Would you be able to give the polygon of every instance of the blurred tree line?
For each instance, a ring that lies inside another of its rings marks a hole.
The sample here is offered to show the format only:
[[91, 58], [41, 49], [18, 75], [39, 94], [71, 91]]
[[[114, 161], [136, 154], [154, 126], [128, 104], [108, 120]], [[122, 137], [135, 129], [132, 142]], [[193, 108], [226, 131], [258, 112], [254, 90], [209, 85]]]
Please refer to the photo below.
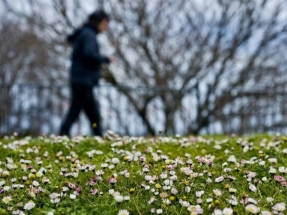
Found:
[[[104, 70], [103, 74], [106, 82], [110, 83], [128, 99], [145, 125], [148, 133], [155, 134], [159, 128], [155, 126], [151, 112], [151, 104], [162, 111], [163, 118], [163, 131], [170, 133], [175, 133], [176, 122], [179, 118], [187, 122], [186, 133], [198, 133], [209, 126], [211, 122], [220, 121], [226, 107], [237, 112], [243, 111], [234, 104], [240, 96], [238, 92], [246, 91], [251, 92], [265, 92], [278, 89], [286, 89], [286, 78], [287, 56], [286, 52], [287, 44], [287, 3], [283, 0], [209, 0], [205, 1], [187, 0], [143, 0], [139, 1], [121, 0], [82, 1], [78, 0], [22, 0], [18, 2], [6, 0], [0, 0], [0, 4], [2, 8], [0, 28], [0, 71], [1, 83], [8, 83], [11, 88], [15, 82], [30, 82], [60, 84], [67, 82], [68, 75], [70, 48], [65, 41], [66, 36], [79, 26], [84, 23], [87, 14], [97, 8], [103, 8], [112, 16], [108, 33], [102, 37], [104, 44], [103, 49], [107, 49], [118, 58], [118, 63]], [[1, 97], [0, 103], [6, 104], [6, 109], [0, 104], [1, 111], [6, 113], [13, 103], [9, 99]], [[126, 90], [126, 87], [146, 89], [135, 92], [131, 90]], [[192, 95], [193, 105], [187, 102], [186, 97]], [[190, 115], [180, 114], [189, 110]]]

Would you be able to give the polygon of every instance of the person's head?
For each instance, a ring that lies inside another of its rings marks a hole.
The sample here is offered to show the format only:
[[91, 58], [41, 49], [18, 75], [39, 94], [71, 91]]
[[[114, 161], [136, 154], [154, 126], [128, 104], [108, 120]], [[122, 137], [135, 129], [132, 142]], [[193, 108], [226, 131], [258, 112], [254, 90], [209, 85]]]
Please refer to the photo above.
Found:
[[88, 23], [94, 27], [95, 27], [98, 32], [103, 32], [107, 30], [109, 20], [109, 16], [105, 11], [101, 10], [98, 10], [89, 15], [88, 19]]

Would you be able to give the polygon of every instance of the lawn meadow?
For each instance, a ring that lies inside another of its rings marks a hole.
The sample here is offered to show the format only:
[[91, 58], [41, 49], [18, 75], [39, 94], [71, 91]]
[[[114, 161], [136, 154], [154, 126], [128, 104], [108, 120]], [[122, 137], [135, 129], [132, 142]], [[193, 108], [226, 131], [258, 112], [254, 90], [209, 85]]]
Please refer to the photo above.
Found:
[[76, 137], [72, 138], [53, 136], [41, 136], [37, 138], [11, 136], [0, 139], [0, 214], [45, 214], [52, 215], [64, 214], [68, 215], [85, 214], [127, 215], [138, 214], [168, 214], [183, 215], [187, 214], [226, 215], [237, 214], [241, 215], [248, 214], [287, 214], [286, 206], [287, 200], [287, 183], [285, 179], [287, 172], [287, 138], [278, 134], [273, 136], [259, 135], [243, 137], [229, 136], [196, 136], [176, 137], [159, 136], [152, 138], [130, 137], [119, 137], [111, 133], [104, 138], [90, 137]]

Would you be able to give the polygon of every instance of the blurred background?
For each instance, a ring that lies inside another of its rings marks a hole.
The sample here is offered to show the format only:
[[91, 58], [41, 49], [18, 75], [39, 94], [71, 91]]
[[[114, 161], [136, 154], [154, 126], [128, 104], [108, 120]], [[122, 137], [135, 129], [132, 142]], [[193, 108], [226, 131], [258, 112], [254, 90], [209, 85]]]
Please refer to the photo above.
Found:
[[[68, 83], [71, 48], [66, 42], [66, 36], [84, 23], [87, 16], [96, 9], [104, 9], [110, 14], [111, 18], [108, 32], [99, 36], [102, 54], [115, 55], [118, 59], [117, 63], [104, 69], [102, 73], [104, 77], [95, 93], [101, 107], [104, 129], [110, 129], [122, 135], [155, 135], [161, 133], [175, 135], [217, 133], [227, 134], [274, 133], [280, 132], [287, 135], [287, 51], [287, 5], [285, 0], [148, 0], [24, 0], [18, 1], [0, 0], [0, 136], [15, 132], [24, 135], [57, 134], [62, 120], [69, 104], [69, 92]], [[83, 114], [72, 130], [73, 135], [91, 134], [88, 122]]]

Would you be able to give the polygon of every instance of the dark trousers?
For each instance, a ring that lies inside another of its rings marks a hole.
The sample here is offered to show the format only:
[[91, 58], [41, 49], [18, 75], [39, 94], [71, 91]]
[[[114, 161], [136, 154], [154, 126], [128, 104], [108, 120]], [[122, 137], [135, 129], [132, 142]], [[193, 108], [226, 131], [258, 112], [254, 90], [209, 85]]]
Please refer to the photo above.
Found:
[[70, 129], [72, 125], [77, 119], [78, 118], [81, 111], [82, 109], [85, 112], [91, 124], [92, 130], [93, 128], [94, 135], [98, 136], [102, 136], [101, 124], [101, 120], [98, 103], [97, 102], [94, 98], [93, 92], [93, 88], [84, 85], [76, 84], [72, 84], [71, 87], [71, 101], [69, 110], [67, 115], [61, 127], [60, 131], [60, 135], [65, 135], [69, 136], [70, 134]]

